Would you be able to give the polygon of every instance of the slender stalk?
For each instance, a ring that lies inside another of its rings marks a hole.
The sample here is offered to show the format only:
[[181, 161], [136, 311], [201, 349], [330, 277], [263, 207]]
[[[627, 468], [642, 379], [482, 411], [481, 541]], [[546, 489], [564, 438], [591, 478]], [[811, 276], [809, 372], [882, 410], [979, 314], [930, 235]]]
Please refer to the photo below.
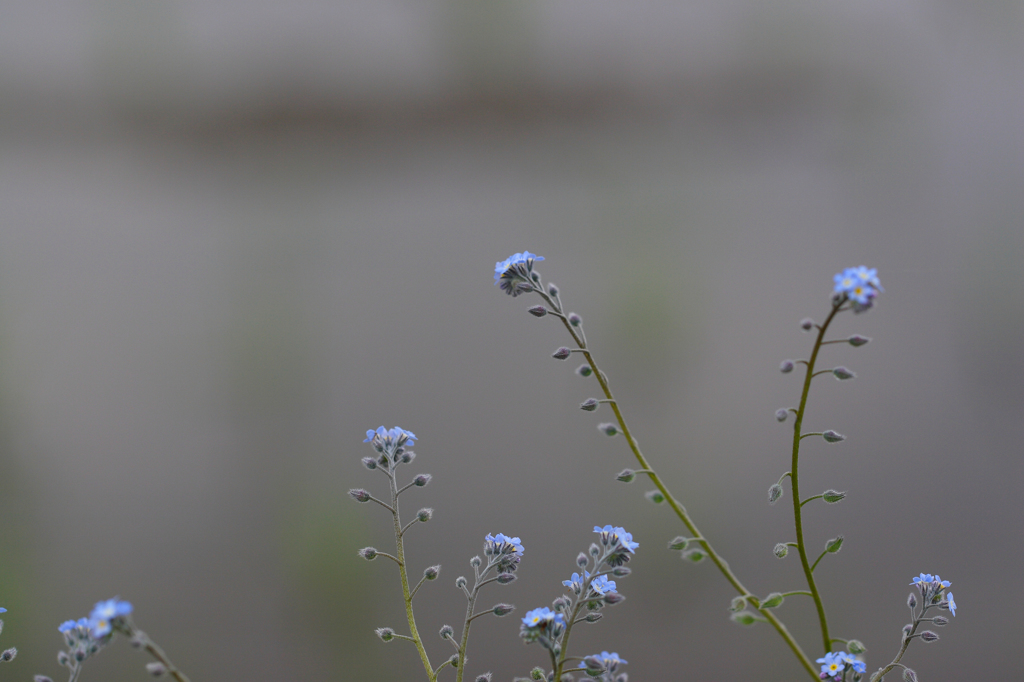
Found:
[[[146, 633], [138, 629], [130, 621], [122, 627], [117, 627], [119, 631], [141, 647], [164, 666], [166, 673], [172, 677], [178, 682], [190, 682], [188, 677], [174, 665], [166, 654], [156, 643], [152, 641]], [[73, 672], [69, 682], [73, 682], [78, 676], [80, 665]]]
[[890, 672], [897, 666], [905, 667], [900, 662], [915, 635], [918, 628], [925, 619], [925, 612], [934, 605], [926, 606], [922, 605], [922, 611], [920, 616], [915, 616], [911, 631], [905, 634], [901, 647], [896, 656], [891, 663], [875, 672], [869, 679], [869, 682], [877, 682]]
[[797, 548], [806, 580], [816, 607], [825, 654], [831, 651], [831, 641], [824, 606], [813, 575], [813, 569], [808, 560], [803, 532], [802, 511], [799, 488], [799, 451], [802, 438], [801, 429], [818, 353], [823, 343], [826, 330], [846, 300], [845, 295], [837, 301], [823, 324], [818, 327], [819, 331], [810, 357], [806, 364], [805, 378], [800, 402], [794, 421], [794, 431], [790, 472], [791, 491], [793, 500], [794, 520]]
[[394, 470], [389, 473], [389, 483], [392, 496], [392, 509], [396, 542], [396, 551], [408, 623], [412, 640], [417, 648], [428, 677], [429, 682], [436, 682], [436, 672], [432, 667], [416, 625], [412, 603], [413, 596], [410, 589], [404, 550], [403, 529], [400, 520], [398, 490]]
[[[815, 682], [820, 682], [818, 671], [780, 619], [770, 609], [760, 609], [758, 599], [745, 587], [731, 570], [728, 564], [718, 553], [700, 531], [683, 506], [671, 493], [644, 456], [627, 425], [619, 405], [615, 400], [607, 378], [598, 366], [584, 339], [564, 316], [560, 315], [560, 319], [582, 351], [615, 415], [617, 423], [641, 469], [645, 470], [656, 487], [661, 492], [669, 506], [699, 543], [705, 552], [734, 589], [758, 610], [780, 635], [806, 671]], [[535, 289], [550, 306], [561, 312], [560, 302], [552, 298], [538, 285]]]

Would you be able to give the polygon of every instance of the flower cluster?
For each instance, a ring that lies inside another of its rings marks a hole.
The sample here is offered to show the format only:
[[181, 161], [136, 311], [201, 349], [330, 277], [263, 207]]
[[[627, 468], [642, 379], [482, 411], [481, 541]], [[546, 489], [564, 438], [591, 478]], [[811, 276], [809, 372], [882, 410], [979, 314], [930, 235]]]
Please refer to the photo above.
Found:
[[844, 296], [851, 302], [854, 312], [862, 312], [872, 307], [874, 297], [880, 292], [884, 292], [878, 278], [876, 269], [869, 269], [864, 266], [846, 268], [843, 272], [834, 275], [834, 294], [838, 296]]
[[562, 634], [565, 627], [565, 617], [560, 613], [556, 613], [546, 606], [528, 611], [522, 619], [520, 635], [527, 642], [541, 641], [545, 648]]
[[837, 680], [842, 678], [847, 667], [854, 672], [854, 679], [857, 680], [866, 670], [866, 666], [864, 662], [855, 658], [847, 652], [831, 652], [815, 661], [821, 664], [821, 669], [820, 678], [824, 680], [829, 679]]
[[948, 609], [954, 616], [957, 607], [952, 593], [947, 591], [952, 582], [941, 579], [939, 575], [922, 573], [912, 579], [911, 585], [917, 586], [921, 592], [923, 604], [927, 606], [938, 605]]
[[65, 621], [58, 626], [58, 631], [63, 634], [68, 647], [67, 651], [61, 651], [58, 657], [59, 662], [73, 670], [90, 656], [96, 653], [109, 643], [115, 630], [122, 630], [132, 611], [132, 605], [128, 602], [115, 598], [98, 602], [91, 611], [89, 617]]
[[496, 263], [494, 276], [495, 284], [508, 294], [514, 297], [524, 293], [529, 293], [534, 290], [534, 282], [533, 265], [535, 261], [543, 261], [543, 257], [525, 251], [521, 253], [517, 253], [505, 260]]
[[500, 533], [493, 536], [489, 533], [485, 537], [484, 553], [492, 563], [497, 560], [496, 566], [499, 574], [511, 573], [516, 570], [524, 552], [524, 548], [519, 537], [509, 537]]
[[640, 544], [632, 541], [632, 535], [621, 527], [614, 527], [609, 524], [603, 527], [595, 526], [593, 531], [601, 535], [601, 544], [606, 547], [609, 553], [607, 563], [612, 566], [619, 566], [626, 563], [630, 560], [631, 555]]
[[415, 453], [408, 448], [415, 445], [416, 435], [397, 426], [390, 429], [381, 426], [374, 430], [366, 430], [366, 438], [363, 442], [369, 442], [380, 455], [376, 460], [371, 457], [364, 458], [363, 463], [368, 469], [373, 469], [379, 466], [386, 470], [401, 463], [410, 463], [415, 457]]

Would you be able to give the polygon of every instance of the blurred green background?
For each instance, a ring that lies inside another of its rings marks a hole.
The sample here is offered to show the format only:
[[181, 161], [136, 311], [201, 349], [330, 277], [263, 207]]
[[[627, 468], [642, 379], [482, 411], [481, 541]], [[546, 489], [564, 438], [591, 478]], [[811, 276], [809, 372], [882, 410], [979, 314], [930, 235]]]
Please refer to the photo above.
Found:
[[[848, 434], [841, 446], [806, 444], [804, 488], [849, 490], [842, 505], [812, 511], [807, 533], [813, 547], [842, 532], [847, 545], [818, 570], [836, 636], [863, 639], [872, 671], [897, 648], [911, 576], [934, 571], [951, 580], [962, 610], [937, 646], [913, 646], [906, 660], [924, 680], [1017, 675], [1021, 625], [1010, 607], [1021, 565], [1024, 258], [1023, 4], [1004, 0], [909, 2], [807, 0], [692, 2], [400, 0], [323, 1], [3, 0], [0, 31], [0, 604], [8, 608], [1, 644], [21, 651], [4, 676], [59, 675], [57, 624], [116, 594], [135, 603], [137, 621], [194, 680], [415, 679], [421, 672], [412, 646], [379, 643], [372, 628], [404, 625], [394, 566], [357, 559], [359, 546], [389, 547], [387, 517], [346, 498], [348, 488], [381, 486], [359, 463], [366, 428], [399, 425], [419, 434], [415, 467], [436, 478], [405, 507], [434, 506], [435, 520], [410, 535], [412, 572], [441, 562], [442, 578], [419, 595], [420, 623], [436, 662], [449, 652], [433, 634], [465, 609], [454, 583], [489, 532], [519, 535], [527, 547], [519, 582], [484, 594], [525, 610], [550, 603], [597, 523], [627, 526], [641, 545], [623, 603], [576, 641], [577, 652], [619, 651], [633, 680], [797, 679], [800, 670], [770, 628], [741, 629], [727, 621], [730, 590], [710, 565], [687, 566], [664, 547], [679, 526], [613, 475], [631, 463], [621, 440], [604, 438], [577, 404], [597, 389], [549, 356], [567, 337], [551, 319], [536, 320], [492, 285], [492, 264], [526, 248], [547, 258], [537, 267], [578, 314], [646, 453], [738, 573], [758, 593], [800, 588], [798, 562], [773, 558], [772, 545], [792, 538], [787, 505], [766, 506], [767, 489], [788, 466], [788, 430], [772, 414], [798, 400], [799, 378], [778, 374], [778, 361], [810, 352], [798, 320], [826, 315], [833, 272], [860, 263], [877, 268], [886, 291], [870, 314], [840, 318], [835, 333], [875, 337], [864, 349], [830, 346], [821, 362], [850, 366], [858, 380], [816, 383], [806, 426]], [[518, 616], [475, 623], [469, 674], [492, 670], [504, 681], [545, 660], [517, 639]], [[143, 680], [145, 657], [122, 643], [89, 663], [81, 680]], [[813, 652], [816, 635], [808, 604], [790, 598], [780, 613]]]

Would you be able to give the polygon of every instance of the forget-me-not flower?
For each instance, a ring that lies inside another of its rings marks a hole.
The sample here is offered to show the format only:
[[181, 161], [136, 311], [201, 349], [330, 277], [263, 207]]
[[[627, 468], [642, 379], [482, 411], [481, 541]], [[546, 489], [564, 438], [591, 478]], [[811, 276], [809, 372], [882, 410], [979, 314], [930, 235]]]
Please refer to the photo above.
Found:
[[600, 595], [604, 595], [605, 593], [614, 591], [616, 587], [616, 582], [608, 579], [606, 575], [600, 575], [591, 582], [590, 587], [593, 591]]
[[521, 253], [517, 253], [505, 260], [496, 263], [494, 277], [495, 283], [504, 291], [514, 297], [533, 290], [532, 271], [534, 262], [545, 260], [540, 256], [526, 251]]
[[955, 602], [953, 594], [950, 591], [946, 596], [947, 606], [952, 614], [955, 616], [955, 613], [957, 606]]
[[839, 676], [844, 669], [845, 654], [841, 652], [828, 653], [823, 657], [815, 661], [821, 664], [821, 672], [835, 678]]
[[90, 632], [95, 639], [99, 639], [109, 634], [112, 630], [113, 621], [128, 615], [132, 612], [132, 605], [128, 602], [115, 598], [99, 602], [93, 608], [88, 620]]

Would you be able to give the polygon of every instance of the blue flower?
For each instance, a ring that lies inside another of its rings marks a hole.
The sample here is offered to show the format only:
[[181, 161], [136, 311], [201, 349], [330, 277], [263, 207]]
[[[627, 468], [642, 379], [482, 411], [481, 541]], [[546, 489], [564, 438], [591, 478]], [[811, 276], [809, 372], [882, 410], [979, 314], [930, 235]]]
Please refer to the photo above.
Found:
[[394, 444], [398, 446], [404, 445], [407, 441], [412, 446], [417, 438], [412, 432], [404, 430], [396, 426], [389, 430], [382, 425], [375, 430], [366, 430], [366, 438], [363, 442], [372, 442], [376, 445], [379, 442], [382, 446], [389, 447]]
[[608, 579], [606, 575], [600, 575], [591, 582], [590, 586], [592, 590], [598, 594], [603, 595], [607, 592], [611, 592], [615, 590], [616, 586], [615, 582]]
[[851, 302], [854, 312], [862, 312], [872, 307], [874, 298], [880, 291], [884, 291], [881, 286], [878, 278], [876, 269], [869, 269], [864, 266], [847, 268], [842, 272], [834, 275], [834, 293], [838, 295], [845, 295]]
[[938, 574], [933, 575], [933, 582], [938, 584], [940, 590], [943, 590], [947, 588], [951, 585], [951, 582], [949, 581], [942, 580]]
[[109, 600], [98, 602], [94, 607], [87, 622], [93, 638], [99, 639], [109, 634], [115, 621], [129, 615], [132, 611], [132, 605], [128, 602], [114, 598]]
[[534, 287], [532, 276], [533, 262], [545, 260], [544, 258], [526, 251], [522, 253], [517, 253], [505, 260], [496, 263], [494, 276], [495, 284], [499, 285], [502, 290], [514, 297], [532, 291]]
[[848, 655], [839, 651], [832, 653], [828, 653], [823, 657], [816, 660], [817, 663], [821, 663], [821, 672], [835, 678], [841, 674], [844, 669], [845, 656]]
[[955, 613], [957, 606], [955, 602], [953, 594], [950, 591], [946, 596], [947, 606], [952, 614], [955, 616]]
[[574, 572], [569, 580], [562, 581], [562, 585], [569, 587], [577, 594], [581, 593], [583, 583], [590, 577], [590, 573], [588, 571], [584, 571], [584, 576], [581, 577], [579, 574]]
[[923, 584], [929, 584], [933, 581], [934, 577], [930, 574], [921, 573], [918, 577], [913, 578], [911, 585], [916, 585], [920, 587]]
[[77, 627], [76, 621], [72, 620], [67, 620], [58, 627], [58, 631], [62, 633], [67, 633]]
[[614, 673], [619, 665], [623, 665], [629, 663], [625, 660], [620, 658], [617, 653], [613, 652], [602, 651], [599, 655], [593, 657], [599, 659], [610, 673]]
[[545, 628], [553, 624], [564, 624], [564, 617], [560, 614], [553, 611], [547, 607], [542, 607], [530, 611], [521, 619], [524, 627], [535, 630]]
[[519, 537], [511, 537], [500, 534], [495, 535], [487, 534], [485, 537], [484, 554], [492, 558], [492, 562], [497, 560], [497, 569], [499, 573], [510, 573], [515, 571], [522, 557], [524, 548]]
[[851, 666], [854, 671], [858, 673], [864, 673], [866, 670], [866, 666], [864, 662], [857, 659], [849, 653], [843, 652], [836, 652], [836, 655], [840, 656], [844, 663]]

